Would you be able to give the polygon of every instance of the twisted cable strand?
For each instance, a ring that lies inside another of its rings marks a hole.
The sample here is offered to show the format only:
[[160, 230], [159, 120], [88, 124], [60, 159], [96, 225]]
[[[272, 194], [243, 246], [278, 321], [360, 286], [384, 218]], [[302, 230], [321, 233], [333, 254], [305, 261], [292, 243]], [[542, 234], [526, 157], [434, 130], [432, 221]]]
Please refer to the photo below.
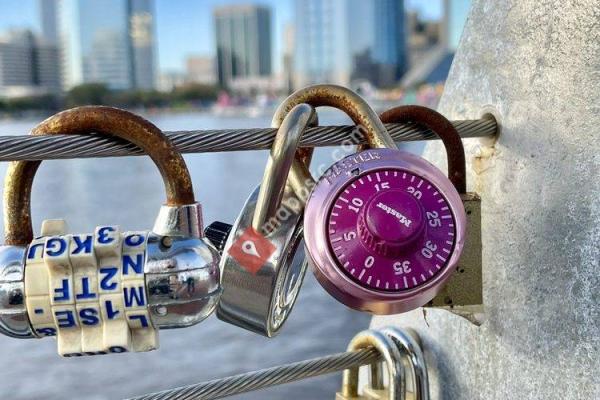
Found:
[[[110, 136], [93, 134], [77, 136], [69, 135], [35, 136], [0, 136], [0, 161], [64, 159], [144, 155], [143, 151], [131, 144]], [[253, 128], [249, 129], [206, 130], [165, 132], [181, 153], [219, 152], [232, 151], [270, 149], [277, 129], [271, 128]], [[318, 147], [339, 145], [350, 139], [355, 126], [318, 126], [308, 128], [301, 140], [301, 147]], [[477, 120], [452, 121], [462, 138], [493, 136], [497, 129], [496, 120], [484, 118]], [[437, 138], [435, 134], [414, 124], [385, 124], [395, 141], [431, 140]]]
[[380, 360], [380, 356], [376, 349], [370, 348], [356, 351], [336, 354], [318, 358], [265, 369], [181, 387], [132, 398], [131, 400], [204, 400], [217, 399], [233, 395], [261, 389], [295, 381], [340, 371], [351, 368], [374, 363]]

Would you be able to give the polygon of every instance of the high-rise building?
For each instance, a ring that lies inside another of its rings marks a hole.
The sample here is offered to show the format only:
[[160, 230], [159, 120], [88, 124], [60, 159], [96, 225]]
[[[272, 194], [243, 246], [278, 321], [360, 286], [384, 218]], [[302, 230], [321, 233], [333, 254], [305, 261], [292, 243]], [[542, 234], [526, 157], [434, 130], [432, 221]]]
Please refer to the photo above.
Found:
[[232, 80], [240, 78], [257, 78], [269, 76], [272, 72], [271, 53], [271, 12], [269, 7], [253, 5], [234, 5], [230, 6], [217, 7], [214, 11], [218, 79], [220, 84], [225, 87], [229, 86]]
[[45, 38], [38, 38], [36, 41], [35, 50], [36, 62], [35, 66], [36, 70], [36, 77], [34, 81], [35, 84], [50, 93], [60, 93], [61, 88], [60, 53], [56, 43], [50, 42], [51, 43], [46, 42]]
[[0, 94], [9, 97], [13, 97], [44, 94], [57, 92], [60, 88], [58, 65], [58, 50], [55, 46], [37, 37], [29, 30], [14, 30], [8, 32], [0, 37]]
[[215, 65], [214, 59], [212, 57], [204, 56], [189, 56], [186, 60], [186, 80], [189, 82], [205, 84], [213, 84], [216, 82]]
[[407, 57], [405, 35], [403, 0], [374, 0], [367, 2], [359, 0], [296, 0], [296, 48], [294, 60], [295, 74], [295, 86], [299, 87], [314, 83], [324, 82], [347, 85], [354, 80], [367, 80], [377, 86], [391, 86], [398, 81], [407, 68]]
[[4, 87], [13, 86], [33, 86], [35, 71], [34, 64], [34, 52], [33, 48], [34, 42], [33, 34], [27, 30], [9, 31], [0, 38], [0, 86]]
[[[350, 29], [351, 52], [353, 57], [353, 64], [352, 79], [365, 79], [378, 87], [389, 87], [395, 85], [406, 71], [408, 67], [404, 5], [403, 0], [373, 0], [369, 2], [360, 2], [352, 0], [350, 10], [352, 23], [355, 27]], [[359, 23], [366, 20], [368, 23]]]
[[52, 44], [57, 44], [58, 40], [57, 23], [57, 0], [38, 0], [38, 6], [41, 28], [42, 36], [47, 43]]
[[95, 82], [104, 83], [112, 89], [128, 89], [135, 88], [148, 89], [154, 87], [155, 64], [154, 57], [153, 22], [152, 0], [87, 0], [83, 3], [77, 0], [60, 0], [58, 11], [59, 29], [62, 57], [63, 87], [67, 89], [80, 84]]
[[154, 13], [152, 0], [130, 0], [130, 4], [129, 25], [132, 48], [132, 56], [134, 80], [133, 87], [140, 89], [153, 89], [155, 86], [155, 76], [156, 64], [154, 48], [155, 44], [154, 35]]
[[349, 33], [349, 8], [346, 0], [295, 0], [295, 27], [296, 33], [294, 63], [294, 84], [296, 88], [316, 83], [330, 83], [348, 85], [350, 80], [351, 68], [350, 40]]
[[295, 27], [291, 24], [286, 24], [283, 30], [283, 37], [282, 44], [283, 42], [282, 71], [282, 77], [284, 81], [284, 85], [286, 93], [292, 93], [293, 89], [293, 73], [294, 69], [293, 65], [295, 44]]

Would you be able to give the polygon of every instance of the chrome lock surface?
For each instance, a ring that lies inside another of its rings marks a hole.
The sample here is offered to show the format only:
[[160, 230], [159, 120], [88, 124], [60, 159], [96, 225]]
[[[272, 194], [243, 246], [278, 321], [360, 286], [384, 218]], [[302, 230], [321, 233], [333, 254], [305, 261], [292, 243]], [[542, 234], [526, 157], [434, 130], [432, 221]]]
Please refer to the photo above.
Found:
[[[329, 105], [341, 107], [364, 129], [370, 148], [342, 159], [330, 167], [317, 182], [306, 205], [304, 229], [306, 247], [317, 279], [330, 294], [349, 307], [378, 314], [392, 314], [407, 311], [426, 304], [441, 290], [454, 271], [464, 243], [466, 216], [459, 194], [452, 181], [426, 160], [398, 149], [379, 118], [363, 99], [347, 89], [329, 85], [318, 85], [301, 90], [292, 95], [289, 103], [304, 102], [314, 105]], [[393, 115], [396, 123], [401, 118], [436, 128], [440, 126], [453, 129], [449, 121], [434, 111], [419, 106], [396, 108]], [[459, 180], [455, 170], [451, 168], [451, 180]]]
[[0, 247], [0, 331], [7, 335], [20, 338], [57, 336], [58, 353], [64, 357], [152, 350], [158, 347], [158, 329], [184, 327], [196, 324], [212, 313], [221, 293], [218, 252], [202, 237], [201, 206], [195, 200], [189, 172], [181, 155], [157, 127], [140, 117], [122, 110], [106, 107], [80, 107], [54, 115], [33, 129], [32, 135], [103, 133], [116, 136], [135, 144], [149, 154], [163, 176], [168, 201], [161, 207], [152, 232], [123, 232], [116, 226], [99, 226], [90, 234], [68, 234], [64, 220], [46, 220], [42, 225], [41, 235], [34, 238], [30, 214], [31, 186], [40, 162], [19, 161], [10, 164], [5, 181], [4, 202], [5, 244]]
[[316, 113], [310, 105], [300, 104], [295, 107], [281, 120], [274, 119], [273, 126], [278, 128], [262, 181], [248, 199], [233, 227], [217, 222], [208, 227], [206, 232], [215, 244], [224, 243], [221, 259], [223, 293], [217, 308], [217, 316], [222, 320], [269, 337], [276, 335], [284, 324], [295, 303], [307, 266], [304, 250], [302, 228], [304, 205], [309, 192], [305, 184], [314, 182], [306, 170], [292, 167], [301, 136], [308, 125], [316, 122]]

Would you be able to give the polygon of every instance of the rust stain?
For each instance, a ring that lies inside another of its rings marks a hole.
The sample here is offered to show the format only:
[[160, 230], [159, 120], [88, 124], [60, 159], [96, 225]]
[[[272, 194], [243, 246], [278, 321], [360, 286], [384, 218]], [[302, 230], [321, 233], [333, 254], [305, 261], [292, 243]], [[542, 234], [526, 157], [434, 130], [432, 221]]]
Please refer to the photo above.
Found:
[[381, 120], [385, 123], [403, 123], [412, 122], [426, 127], [438, 135], [446, 148], [448, 164], [448, 177], [459, 193], [466, 193], [466, 167], [464, 147], [462, 141], [458, 132], [451, 122], [441, 114], [436, 111], [422, 106], [410, 105], [408, 106], [400, 106], [387, 110], [380, 115]]
[[[58, 113], [48, 118], [33, 129], [30, 134], [37, 136], [59, 134], [84, 134], [99, 133], [119, 137], [134, 144], [146, 152], [158, 167], [164, 182], [167, 196], [167, 205], [173, 206], [191, 204], [195, 202], [191, 178], [183, 158], [171, 142], [158, 127], [141, 117], [127, 111], [115, 108], [102, 106], [85, 106], [75, 108]], [[5, 180], [4, 201], [5, 243], [11, 245], [26, 246], [33, 238], [31, 218], [31, 190], [34, 178], [41, 161], [17, 161], [9, 164]]]
[[343, 111], [352, 119], [355, 124], [363, 126], [366, 132], [367, 139], [371, 146], [377, 148], [397, 148], [380, 119], [370, 106], [357, 94], [341, 86], [324, 84], [310, 86], [299, 90], [291, 95], [278, 107], [273, 118], [273, 126], [278, 126], [282, 121], [286, 114], [295, 106], [301, 103], [306, 103], [314, 107], [325, 106], [335, 107]]

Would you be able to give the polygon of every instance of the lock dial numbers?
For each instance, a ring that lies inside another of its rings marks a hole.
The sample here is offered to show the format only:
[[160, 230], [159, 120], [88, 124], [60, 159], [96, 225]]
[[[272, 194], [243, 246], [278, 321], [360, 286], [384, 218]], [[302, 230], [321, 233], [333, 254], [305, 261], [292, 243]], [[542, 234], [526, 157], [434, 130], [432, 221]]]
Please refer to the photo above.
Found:
[[456, 237], [455, 219], [447, 200], [431, 182], [406, 170], [398, 169], [381, 169], [371, 171], [355, 178], [340, 191], [329, 210], [327, 224], [329, 246], [339, 268], [356, 283], [369, 289], [386, 292], [398, 292], [416, 288], [433, 279], [446, 265], [454, 249]]

